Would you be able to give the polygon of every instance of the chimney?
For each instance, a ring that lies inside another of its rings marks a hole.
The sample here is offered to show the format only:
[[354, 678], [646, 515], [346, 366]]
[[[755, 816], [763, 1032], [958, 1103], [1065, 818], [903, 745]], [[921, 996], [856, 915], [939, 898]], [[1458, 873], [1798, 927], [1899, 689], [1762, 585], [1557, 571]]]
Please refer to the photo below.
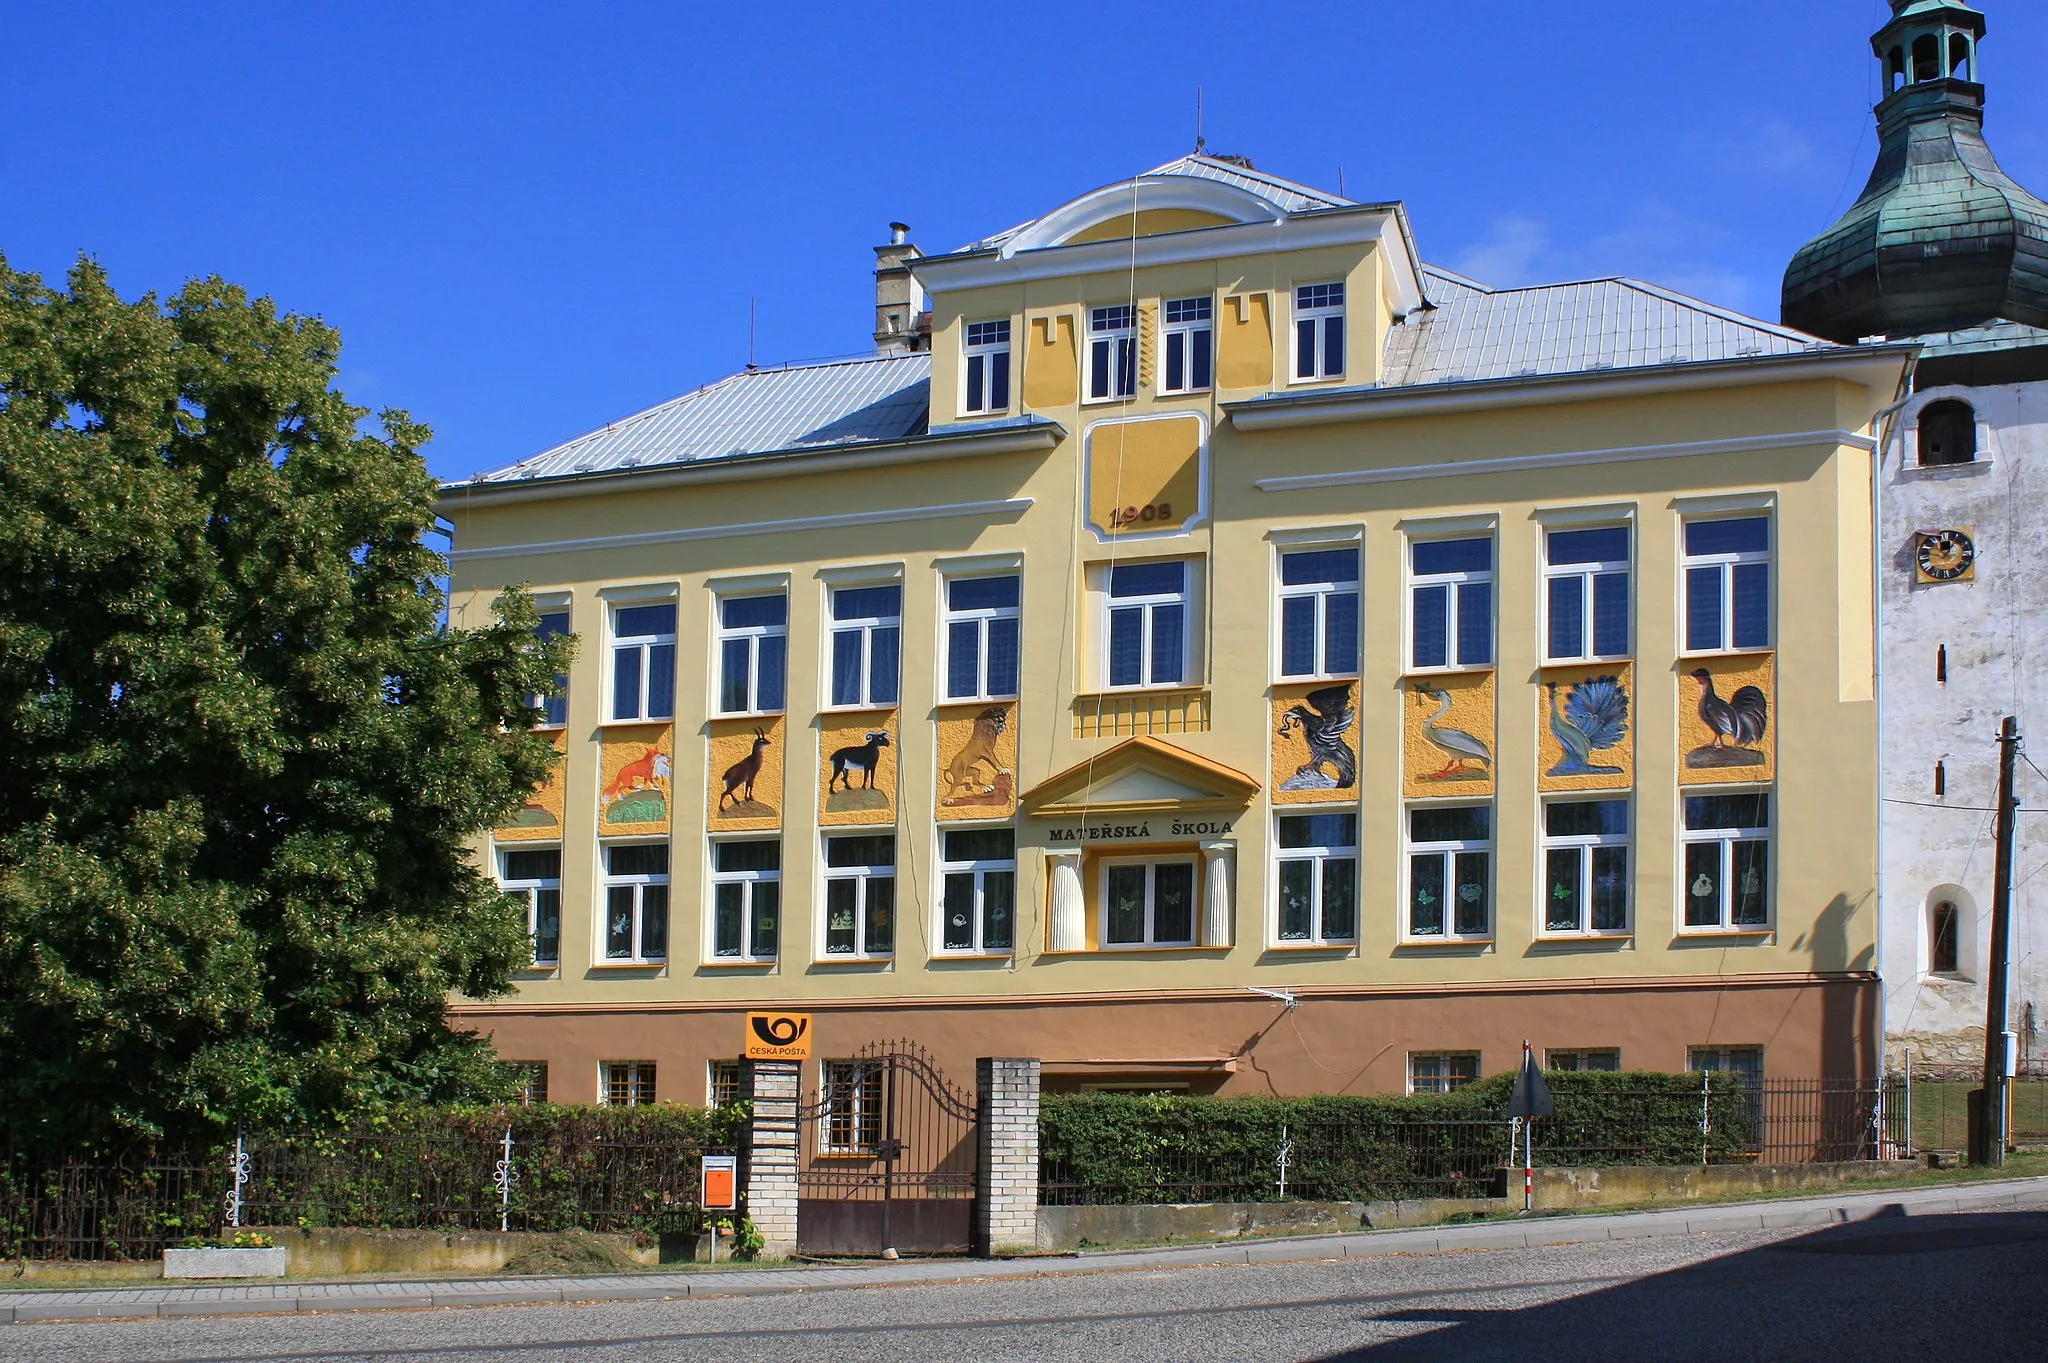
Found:
[[874, 335], [876, 354], [903, 354], [927, 351], [930, 343], [930, 315], [924, 292], [910, 272], [909, 262], [922, 256], [918, 247], [908, 241], [909, 226], [900, 222], [891, 222], [889, 244], [875, 247], [876, 315]]

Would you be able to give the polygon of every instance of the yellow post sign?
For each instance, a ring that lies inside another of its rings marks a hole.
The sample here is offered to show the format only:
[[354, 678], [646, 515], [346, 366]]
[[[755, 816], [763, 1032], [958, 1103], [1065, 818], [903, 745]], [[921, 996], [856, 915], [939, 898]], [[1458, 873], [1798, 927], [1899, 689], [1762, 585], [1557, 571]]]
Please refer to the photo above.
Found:
[[812, 1050], [811, 1016], [807, 1014], [753, 1012], [748, 1014], [743, 1056], [747, 1059], [797, 1061], [810, 1059]]

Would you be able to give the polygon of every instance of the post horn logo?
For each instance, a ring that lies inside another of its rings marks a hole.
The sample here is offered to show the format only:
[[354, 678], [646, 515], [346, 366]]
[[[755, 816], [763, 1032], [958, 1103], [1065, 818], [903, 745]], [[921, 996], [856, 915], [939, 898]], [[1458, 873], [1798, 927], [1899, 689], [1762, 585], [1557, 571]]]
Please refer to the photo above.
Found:
[[809, 1033], [811, 1018], [805, 1014], [751, 1013], [747, 1016], [748, 1028], [745, 1053], [749, 1059], [807, 1059], [810, 1051]]

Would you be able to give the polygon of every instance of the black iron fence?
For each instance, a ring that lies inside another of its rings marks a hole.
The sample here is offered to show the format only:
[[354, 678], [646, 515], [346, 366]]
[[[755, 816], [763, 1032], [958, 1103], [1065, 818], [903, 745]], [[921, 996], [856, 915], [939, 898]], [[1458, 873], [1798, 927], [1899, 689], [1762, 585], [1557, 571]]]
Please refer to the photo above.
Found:
[[[1915, 1147], [1922, 1150], [1968, 1151], [1973, 1094], [1983, 1087], [1982, 1067], [1925, 1067], [1916, 1065], [1911, 1069], [1910, 1096], [1911, 1131]], [[2008, 1108], [2010, 1141], [2021, 1148], [2048, 1148], [2048, 1065], [2036, 1061], [2023, 1066], [2019, 1075], [2011, 1082]]]
[[235, 1146], [193, 1153], [135, 1151], [124, 1158], [56, 1164], [0, 1155], [0, 1253], [6, 1257], [93, 1260], [150, 1258], [191, 1238], [217, 1236], [230, 1225], [255, 1226], [656, 1233], [702, 1229], [705, 1217], [698, 1203], [698, 1156], [733, 1149], [735, 1113], [527, 1109], [502, 1118], [468, 1117], [401, 1131], [251, 1133], [242, 1138], [242, 1179], [236, 1180]]

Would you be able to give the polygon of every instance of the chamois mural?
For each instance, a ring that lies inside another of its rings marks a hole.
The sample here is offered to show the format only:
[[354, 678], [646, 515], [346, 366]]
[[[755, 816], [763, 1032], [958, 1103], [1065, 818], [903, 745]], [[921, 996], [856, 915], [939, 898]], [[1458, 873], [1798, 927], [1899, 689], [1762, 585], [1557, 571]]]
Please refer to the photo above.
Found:
[[763, 718], [713, 721], [708, 728], [709, 738], [707, 827], [715, 831], [767, 831], [781, 828], [784, 780], [784, 720], [780, 715]]

